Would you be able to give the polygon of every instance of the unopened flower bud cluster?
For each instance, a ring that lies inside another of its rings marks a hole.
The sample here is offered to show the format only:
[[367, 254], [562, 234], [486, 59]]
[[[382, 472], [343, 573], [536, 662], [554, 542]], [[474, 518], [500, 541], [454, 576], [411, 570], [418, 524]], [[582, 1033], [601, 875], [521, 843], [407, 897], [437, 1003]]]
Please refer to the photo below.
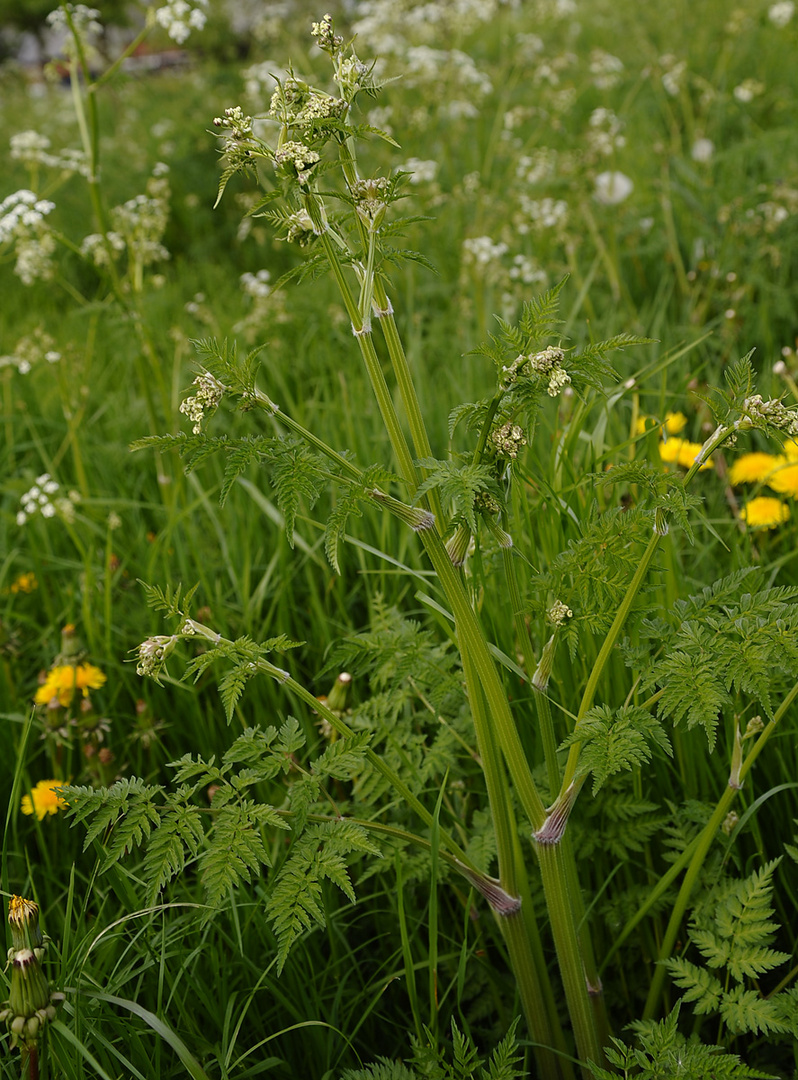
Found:
[[227, 388], [210, 373], [206, 371], [196, 377], [191, 384], [197, 387], [197, 393], [188, 397], [180, 404], [179, 411], [189, 417], [193, 424], [193, 434], [200, 434], [203, 420], [206, 410], [216, 410]]
[[573, 613], [571, 609], [561, 601], [557, 600], [547, 612], [547, 619], [555, 626], [562, 626], [566, 621], [572, 617]]
[[192, 29], [199, 30], [203, 29], [207, 20], [206, 8], [208, 0], [194, 0], [195, 7], [186, 0], [170, 0], [167, 4], [157, 9], [155, 13], [155, 19], [158, 24], [165, 29], [170, 38], [179, 44], [183, 44], [189, 36]]
[[10, 996], [0, 1013], [0, 1022], [6, 1025], [11, 1037], [10, 1044], [12, 1048], [22, 1043], [29, 1049], [35, 1046], [46, 1025], [56, 1019], [56, 1007], [65, 999], [62, 993], [50, 993], [48, 982], [41, 967], [48, 941], [39, 928], [38, 907], [34, 902], [18, 896], [12, 896], [9, 905], [8, 919], [13, 946], [8, 950], [8, 963], [11, 968]]
[[304, 185], [308, 182], [313, 168], [320, 160], [319, 154], [314, 150], [296, 141], [287, 141], [275, 152], [274, 161], [276, 170], [282, 174], [296, 178], [300, 185]]
[[758, 394], [744, 400], [743, 408], [751, 417], [760, 419], [792, 436], [798, 435], [798, 409], [788, 409], [777, 399], [765, 401]]
[[235, 106], [225, 109], [223, 118], [218, 116], [213, 119], [213, 126], [230, 130], [230, 140], [234, 143], [249, 140], [253, 136], [252, 123], [252, 117], [244, 114], [240, 106]]
[[526, 445], [527, 440], [521, 427], [508, 421], [500, 427], [493, 430], [490, 435], [490, 441], [498, 455], [511, 459], [516, 458], [522, 446]]
[[317, 43], [320, 49], [327, 52], [332, 56], [341, 49], [344, 43], [344, 38], [334, 33], [332, 16], [327, 12], [318, 23], [314, 22], [311, 27], [311, 35], [317, 39]]
[[371, 179], [356, 181], [351, 190], [355, 203], [357, 212], [366, 225], [375, 227], [379, 226], [384, 218], [386, 207], [385, 197], [391, 184], [385, 176]]
[[303, 209], [291, 214], [285, 223], [287, 227], [286, 239], [290, 242], [295, 242], [301, 247], [308, 246], [317, 236], [313, 222], [307, 211]]
[[536, 374], [548, 379], [549, 383], [547, 390], [549, 396], [556, 397], [571, 381], [570, 376], [562, 365], [565, 354], [560, 347], [550, 346], [537, 353], [526, 355], [519, 355], [512, 364], [503, 367], [502, 385], [506, 389], [516, 381], [519, 376]]

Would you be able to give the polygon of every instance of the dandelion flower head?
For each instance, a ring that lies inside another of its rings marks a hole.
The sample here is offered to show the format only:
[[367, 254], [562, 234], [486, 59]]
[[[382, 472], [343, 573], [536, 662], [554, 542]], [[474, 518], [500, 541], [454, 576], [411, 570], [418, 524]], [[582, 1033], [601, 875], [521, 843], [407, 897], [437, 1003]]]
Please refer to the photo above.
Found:
[[781, 494], [798, 499], [798, 459], [792, 461], [786, 457], [774, 458], [774, 468], [768, 477], [767, 482], [768, 486]]
[[34, 700], [36, 704], [46, 705], [55, 699], [63, 707], [67, 707], [72, 703], [76, 690], [80, 690], [84, 698], [88, 697], [89, 689], [99, 689], [106, 681], [106, 676], [100, 669], [90, 664], [80, 664], [76, 665], [59, 665], [51, 669], [42, 685], [36, 692]]
[[[687, 418], [682, 412], [668, 412], [665, 417], [665, 421], [660, 430], [664, 430], [669, 435], [675, 435], [682, 431], [687, 423]], [[643, 434], [649, 426], [648, 422], [651, 418], [647, 416], [642, 416], [638, 418], [636, 429], [636, 434]]]
[[[688, 469], [694, 464], [696, 458], [702, 449], [702, 444], [672, 437], [659, 443], [659, 452], [661, 460], [666, 463], [675, 463]], [[713, 462], [709, 459], [701, 465], [699, 471], [703, 471], [714, 467]]]
[[750, 528], [772, 529], [787, 521], [790, 516], [790, 509], [786, 504], [775, 498], [761, 496], [751, 500], [741, 511], [741, 517]]
[[729, 469], [729, 480], [733, 487], [746, 483], [763, 483], [778, 464], [778, 459], [773, 455], [762, 452], [752, 452], [740, 456]]
[[21, 802], [22, 813], [29, 815], [35, 814], [39, 821], [43, 820], [46, 815], [54, 815], [61, 809], [65, 809], [68, 804], [55, 790], [63, 785], [61, 781], [54, 779], [37, 782], [30, 795], [23, 795]]

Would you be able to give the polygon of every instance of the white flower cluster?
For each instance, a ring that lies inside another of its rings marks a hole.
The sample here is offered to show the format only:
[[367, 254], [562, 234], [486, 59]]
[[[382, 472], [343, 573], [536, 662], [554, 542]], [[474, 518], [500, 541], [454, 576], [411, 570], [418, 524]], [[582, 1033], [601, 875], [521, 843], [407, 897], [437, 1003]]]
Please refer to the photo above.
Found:
[[263, 299], [271, 295], [272, 289], [269, 283], [271, 275], [269, 271], [265, 269], [261, 269], [254, 274], [250, 272], [243, 273], [240, 277], [240, 284], [243, 291], [251, 297], [258, 299]]
[[52, 256], [56, 249], [56, 241], [48, 230], [44, 218], [56, 207], [52, 201], [39, 199], [31, 190], [23, 189], [6, 197], [0, 205], [0, 243], [15, 242], [17, 258], [15, 272], [25, 285], [30, 285], [37, 279], [47, 280], [53, 276]]
[[435, 49], [426, 45], [410, 46], [404, 56], [403, 78], [407, 85], [412, 86], [425, 85], [440, 86], [442, 79], [450, 79], [460, 92], [468, 90], [474, 100], [481, 100], [492, 92], [492, 83], [486, 74], [480, 71], [472, 57], [460, 50], [445, 50]]
[[748, 78], [734, 88], [733, 93], [734, 99], [743, 104], [748, 104], [764, 92], [765, 88], [764, 83], [752, 78]]
[[119, 232], [110, 231], [105, 234], [89, 234], [82, 241], [80, 250], [82, 254], [93, 262], [95, 266], [101, 267], [110, 265], [112, 253], [122, 253], [125, 249], [125, 241]]
[[508, 249], [508, 244], [501, 242], [495, 243], [487, 235], [478, 237], [465, 239], [462, 245], [464, 262], [482, 267], [486, 267], [493, 263], [499, 262]]
[[156, 22], [165, 29], [170, 38], [179, 44], [183, 44], [189, 36], [192, 30], [202, 30], [206, 24], [207, 16], [205, 10], [208, 0], [194, 0], [195, 6], [185, 0], [170, 0], [167, 4], [157, 9], [155, 13]]
[[[111, 213], [112, 231], [107, 234], [106, 255], [110, 249], [121, 252], [120, 242], [127, 247], [130, 260], [142, 266], [170, 258], [168, 250], [162, 245], [161, 240], [168, 221], [169, 184], [164, 176], [148, 180], [147, 193], [139, 195], [119, 206], [112, 208]], [[93, 250], [92, 255], [97, 258]]]
[[626, 138], [622, 133], [623, 123], [611, 109], [601, 107], [594, 110], [590, 116], [587, 143], [590, 149], [595, 153], [601, 156], [609, 156], [626, 146]]
[[403, 172], [411, 174], [407, 179], [410, 184], [416, 185], [424, 183], [431, 183], [435, 181], [440, 163], [434, 160], [424, 160], [414, 157], [410, 157], [405, 163], [398, 166], [394, 169], [394, 172]]
[[525, 285], [546, 285], [547, 277], [546, 273], [534, 259], [523, 254], [519, 254], [513, 257], [513, 263], [508, 274], [512, 280], [519, 281]]
[[619, 58], [601, 49], [593, 49], [590, 55], [589, 69], [593, 79], [594, 86], [602, 90], [614, 88], [621, 80], [624, 64]]
[[778, 28], [782, 28], [788, 24], [792, 19], [795, 12], [795, 3], [791, 0], [782, 0], [771, 5], [768, 11], [768, 17], [772, 24]]
[[47, 16], [46, 21], [53, 30], [64, 30], [71, 36], [67, 15], [68, 11], [73, 26], [78, 34], [86, 41], [98, 36], [102, 33], [103, 27], [99, 21], [100, 11], [82, 4], [65, 3], [52, 11]]
[[662, 69], [661, 81], [666, 93], [672, 97], [677, 97], [685, 80], [687, 69], [686, 61], [678, 59], [670, 53], [660, 57], [659, 62]]
[[10, 366], [15, 368], [23, 375], [28, 374], [36, 363], [43, 360], [49, 363], [57, 363], [61, 358], [61, 353], [55, 349], [55, 339], [39, 327], [33, 333], [22, 338], [18, 341], [12, 354], [0, 357], [0, 367]]
[[81, 150], [68, 148], [54, 154], [49, 152], [51, 143], [49, 138], [33, 130], [26, 130], [12, 135], [9, 141], [11, 158], [20, 162], [29, 169], [41, 166], [59, 169], [66, 173], [77, 172], [85, 177], [89, 176], [89, 168], [85, 153]]
[[26, 238], [41, 231], [45, 217], [56, 207], [52, 201], [39, 199], [31, 190], [21, 189], [5, 198], [0, 205], [0, 244], [10, 240]]
[[197, 376], [191, 384], [197, 387], [197, 393], [186, 398], [179, 407], [179, 411], [188, 417], [193, 423], [193, 434], [200, 434], [202, 423], [206, 410], [214, 410], [220, 402], [227, 388], [210, 373], [206, 371]]
[[50, 498], [60, 490], [59, 484], [51, 478], [49, 474], [45, 473], [36, 478], [35, 484], [21, 496], [21, 507], [16, 516], [16, 522], [19, 527], [23, 526], [27, 520], [38, 512], [47, 519], [56, 515], [56, 505]]
[[546, 147], [540, 147], [530, 155], [522, 155], [518, 160], [516, 167], [516, 176], [521, 182], [531, 186], [554, 178], [557, 162], [557, 150]]
[[357, 5], [358, 19], [351, 27], [359, 42], [366, 42], [372, 53], [400, 55], [408, 40], [431, 42], [468, 34], [493, 18], [498, 8], [498, 0], [429, 0], [425, 4], [415, 0], [363, 0]]
[[173, 651], [179, 639], [178, 635], [159, 635], [148, 639], [140, 644], [137, 651], [138, 656], [137, 671], [138, 676], [147, 676], [153, 678], [157, 681], [166, 661]]
[[520, 198], [521, 210], [524, 217], [516, 223], [517, 231], [523, 235], [529, 233], [532, 227], [537, 231], [548, 229], [558, 229], [564, 227], [568, 214], [568, 204], [563, 200], [557, 200], [548, 196], [539, 200], [531, 199], [523, 193]]

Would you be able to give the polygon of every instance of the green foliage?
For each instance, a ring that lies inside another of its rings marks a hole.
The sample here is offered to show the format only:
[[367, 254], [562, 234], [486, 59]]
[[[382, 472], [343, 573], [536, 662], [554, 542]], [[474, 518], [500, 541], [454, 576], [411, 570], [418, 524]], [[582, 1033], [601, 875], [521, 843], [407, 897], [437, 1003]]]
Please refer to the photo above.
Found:
[[622, 770], [632, 770], [651, 759], [652, 744], [658, 746], [672, 757], [670, 742], [661, 725], [647, 710], [634, 706], [623, 706], [616, 711], [604, 704], [592, 708], [584, 717], [577, 730], [565, 739], [561, 748], [581, 744], [578, 771], [579, 776], [592, 774], [594, 797], [610, 776]]
[[[742, 586], [750, 580], [746, 572], [739, 572], [702, 590], [701, 594], [674, 605], [673, 620], [676, 624], [662, 642], [664, 654], [644, 677], [645, 687], [658, 686], [664, 691], [657, 708], [660, 717], [671, 717], [676, 725], [686, 719], [688, 728], [703, 725], [711, 750], [715, 744], [719, 715], [733, 704], [735, 694], [746, 695], [772, 718], [775, 675], [780, 672], [792, 679], [798, 678], [798, 606], [793, 602], [798, 595], [798, 587], [776, 587], [741, 594]], [[662, 641], [660, 628], [652, 629]]]
[[642, 1080], [672, 1080], [677, 1077], [687, 1080], [771, 1080], [770, 1074], [754, 1070], [742, 1063], [737, 1055], [726, 1053], [718, 1046], [704, 1045], [695, 1035], [688, 1039], [677, 1028], [680, 1009], [678, 1004], [668, 1017], [659, 1023], [653, 1021], [636, 1022], [632, 1025], [637, 1035], [639, 1048], [630, 1045], [617, 1038], [612, 1038], [612, 1045], [606, 1048], [607, 1059], [616, 1071], [609, 1071], [589, 1061], [589, 1067], [595, 1080], [613, 1080], [620, 1073], [621, 1077]]
[[350, 822], [341, 821], [314, 825], [306, 829], [302, 837], [294, 843], [289, 856], [279, 874], [267, 908], [267, 916], [273, 927], [278, 942], [277, 959], [278, 972], [282, 970], [290, 950], [300, 936], [314, 925], [325, 926], [325, 918], [322, 900], [322, 883], [326, 880], [337, 886], [353, 904], [356, 898], [344, 859], [353, 853], [380, 856], [379, 848], [368, 836], [364, 829]]
[[[763, 995], [758, 988], [746, 988], [745, 980], [756, 980], [789, 960], [791, 954], [772, 949], [771, 944], [779, 925], [772, 920], [773, 874], [782, 859], [777, 858], [744, 879], [723, 881], [708, 893], [693, 913], [688, 933], [691, 941], [706, 960], [706, 967], [700, 967], [679, 956], [665, 962], [676, 984], [686, 990], [682, 1000], [693, 1003], [696, 1014], [719, 1014], [730, 1033], [788, 1034], [798, 1037], [798, 996], [794, 989]], [[728, 974], [724, 982], [710, 973], [720, 968]]]
[[451, 1049], [436, 1044], [429, 1032], [427, 1043], [417, 1039], [413, 1041], [412, 1068], [402, 1063], [381, 1058], [362, 1069], [348, 1070], [341, 1074], [340, 1080], [517, 1080], [526, 1074], [519, 1066], [522, 1060], [515, 1035], [518, 1022], [517, 1017], [486, 1063], [481, 1058], [471, 1035], [460, 1030], [453, 1019], [451, 1026]]

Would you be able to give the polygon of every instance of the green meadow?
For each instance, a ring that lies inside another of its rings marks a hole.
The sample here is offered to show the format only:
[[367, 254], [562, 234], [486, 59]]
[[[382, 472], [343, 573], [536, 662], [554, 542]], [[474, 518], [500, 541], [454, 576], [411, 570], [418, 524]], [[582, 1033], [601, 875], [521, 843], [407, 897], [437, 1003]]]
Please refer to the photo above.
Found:
[[[636, 4], [630, 0], [359, 0], [316, 11], [304, 3], [171, 2], [147, 8], [61, 6], [49, 23], [29, 5], [1, 4], [0, 112], [5, 150], [0, 203], [0, 806], [4, 812], [1, 879], [9, 956], [0, 991], [2, 1077], [374, 1080], [798, 1077], [798, 160], [798, 11], [788, 2]], [[50, 44], [46, 64], [19, 62], [21, 24]]]

